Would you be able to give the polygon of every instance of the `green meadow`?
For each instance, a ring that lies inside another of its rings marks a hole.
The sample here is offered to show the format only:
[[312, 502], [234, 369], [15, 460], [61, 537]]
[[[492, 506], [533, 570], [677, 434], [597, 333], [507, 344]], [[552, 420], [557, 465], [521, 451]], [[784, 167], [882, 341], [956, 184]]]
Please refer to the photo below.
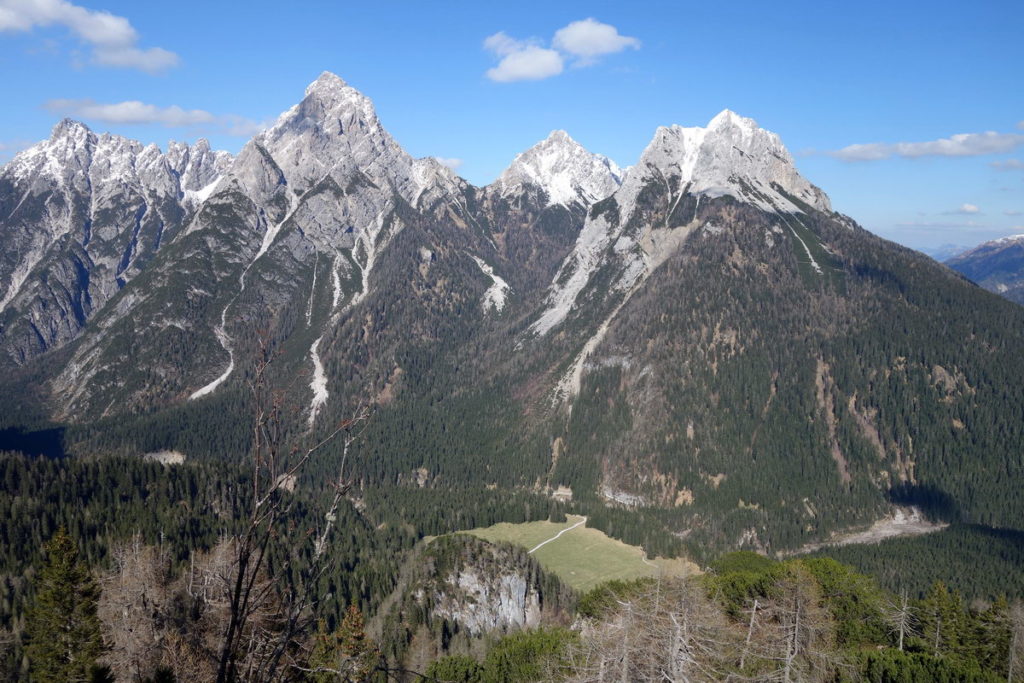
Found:
[[470, 530], [465, 532], [491, 542], [507, 542], [532, 550], [533, 555], [545, 569], [555, 574], [576, 590], [586, 591], [608, 580], [647, 577], [686, 575], [697, 571], [696, 565], [684, 559], [648, 559], [641, 548], [610, 538], [600, 531], [586, 527], [585, 517], [569, 515], [564, 523], [541, 521], [516, 524], [502, 523], [489, 527]]

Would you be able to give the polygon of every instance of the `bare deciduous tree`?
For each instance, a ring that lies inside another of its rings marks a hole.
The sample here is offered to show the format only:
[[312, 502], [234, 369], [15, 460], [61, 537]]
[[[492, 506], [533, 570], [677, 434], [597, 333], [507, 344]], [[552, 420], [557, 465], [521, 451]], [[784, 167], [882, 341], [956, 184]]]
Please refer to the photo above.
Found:
[[105, 637], [110, 649], [103, 659], [113, 670], [138, 680], [151, 676], [162, 662], [173, 591], [170, 559], [164, 548], [145, 545], [137, 534], [129, 542], [112, 548], [112, 569], [100, 578], [102, 592], [98, 606], [98, 614], [105, 627]]
[[[223, 577], [227, 612], [226, 624], [220, 642], [216, 680], [220, 683], [239, 680], [273, 681], [279, 678], [285, 661], [294, 651], [297, 637], [311, 621], [310, 609], [317, 581], [326, 569], [327, 544], [340, 505], [350, 486], [346, 469], [350, 448], [358, 437], [370, 413], [365, 407], [308, 448], [287, 448], [282, 393], [271, 391], [268, 379], [271, 358], [266, 340], [261, 340], [261, 353], [250, 382], [254, 413], [250, 454], [252, 496], [251, 509], [243, 530], [233, 541], [232, 565]], [[333, 500], [323, 520], [317, 520], [314, 529], [285, 528], [294, 511], [295, 497], [289, 491], [311, 458], [326, 445], [339, 437], [343, 437], [342, 456], [335, 482]], [[313, 547], [306, 570], [291, 572], [291, 581], [284, 580], [284, 574], [297, 565], [287, 566], [299, 558], [299, 548], [310, 541]], [[268, 558], [275, 542], [283, 552], [285, 566], [280, 567], [280, 576], [268, 576]], [[253, 619], [264, 609], [271, 598], [281, 601], [274, 623], [256, 624]]]
[[888, 602], [883, 609], [883, 615], [891, 633], [897, 636], [898, 650], [903, 651], [906, 638], [920, 635], [916, 626], [915, 610], [910, 603], [907, 593], [904, 589], [896, 600]]
[[797, 564], [788, 568], [772, 588], [771, 595], [765, 604], [763, 612], [767, 619], [762, 633], [757, 636], [754, 646], [758, 659], [773, 666], [757, 680], [800, 681], [830, 680], [840, 663], [836, 658], [834, 643], [834, 625], [828, 611], [823, 605], [818, 584], [807, 570]]
[[611, 613], [598, 623], [588, 625], [571, 658], [569, 680], [581, 682], [684, 681], [720, 681], [726, 677], [726, 666], [733, 659], [738, 643], [721, 610], [708, 599], [702, 586], [691, 580], [673, 580], [655, 583], [642, 592], [620, 597]]

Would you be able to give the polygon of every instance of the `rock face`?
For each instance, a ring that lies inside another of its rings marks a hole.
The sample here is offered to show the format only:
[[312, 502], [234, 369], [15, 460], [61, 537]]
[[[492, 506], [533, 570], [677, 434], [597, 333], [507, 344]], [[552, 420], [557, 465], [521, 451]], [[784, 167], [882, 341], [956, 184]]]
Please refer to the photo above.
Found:
[[1024, 304], [1024, 235], [1013, 235], [984, 243], [972, 249], [966, 251], [946, 261], [946, 265], [961, 273], [984, 288], [1019, 304]]
[[[886, 515], [891, 497], [925, 485], [948, 496], [983, 523], [1006, 524], [1024, 517], [1024, 508], [985, 509], [977, 500], [1014, 499], [1008, 478], [985, 478], [984, 472], [1006, 470], [1019, 457], [1004, 434], [1018, 434], [1024, 403], [1018, 358], [1024, 357], [1024, 310], [981, 291], [933, 261], [876, 238], [831, 209], [827, 196], [801, 176], [778, 136], [727, 110], [702, 128], [662, 127], [627, 173], [557, 132], [518, 157], [489, 187], [473, 187], [433, 159], [414, 159], [385, 131], [369, 99], [330, 73], [310, 84], [301, 100], [231, 160], [202, 143], [159, 150], [62, 121], [51, 137], [0, 170], [0, 364], [0, 414], [15, 414], [29, 387], [41, 396], [36, 413], [68, 422], [97, 423], [100, 435], [79, 450], [180, 451], [190, 457], [219, 457], [245, 447], [248, 371], [262, 344], [274, 350], [272, 385], [288, 406], [289, 433], [314, 438], [369, 402], [380, 406], [366, 436], [367, 483], [378, 485], [568, 487], [579, 504], [661, 508], [643, 546], [676, 533], [712, 546], [792, 547]], [[465, 574], [464, 590], [508, 593], [506, 618], [531, 612], [517, 585]], [[956, 381], [935, 381], [935, 366]]]
[[460, 569], [445, 578], [444, 587], [434, 597], [434, 615], [460, 624], [474, 636], [497, 631], [504, 631], [537, 626], [540, 622], [541, 612], [540, 595], [534, 586], [528, 584], [528, 577], [511, 571], [488, 576], [471, 567]]
[[571, 617], [571, 607], [575, 600], [574, 593], [555, 577], [544, 572], [524, 548], [506, 544], [494, 545], [469, 535], [457, 534], [439, 537], [419, 546], [404, 564], [395, 590], [386, 600], [373, 630], [387, 643], [394, 637], [409, 645], [405, 652], [405, 665], [413, 670], [424, 670], [428, 660], [444, 654], [467, 654], [476, 650], [481, 639], [493, 639], [522, 629], [545, 625], [564, 625]]
[[410, 615], [419, 615], [431, 632], [436, 633], [442, 621], [473, 637], [504, 633], [558, 621], [565, 616], [564, 611], [572, 593], [555, 578], [545, 573], [525, 549], [505, 544], [495, 545], [467, 535], [455, 535], [434, 539], [411, 558], [403, 572], [397, 594], [388, 599], [394, 613], [391, 620], [397, 623], [410, 620]]
[[173, 240], [204, 193], [220, 176], [231, 162], [228, 153], [212, 152], [204, 139], [191, 146], [172, 143], [166, 155], [157, 148], [109, 134], [97, 135], [82, 124], [65, 119], [56, 125], [50, 139], [25, 150], [0, 171], [0, 302], [0, 341], [5, 357], [20, 364], [48, 350], [57, 348], [75, 338], [94, 314], [141, 271], [163, 246]]

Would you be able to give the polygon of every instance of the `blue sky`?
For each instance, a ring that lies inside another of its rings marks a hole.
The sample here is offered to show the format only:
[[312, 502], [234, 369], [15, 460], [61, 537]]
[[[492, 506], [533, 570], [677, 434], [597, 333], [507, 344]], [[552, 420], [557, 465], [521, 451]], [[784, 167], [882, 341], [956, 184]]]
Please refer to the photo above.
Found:
[[0, 72], [6, 95], [0, 115], [0, 160], [40, 138], [66, 113], [93, 127], [164, 145], [170, 139], [209, 138], [215, 147], [237, 151], [254, 130], [299, 100], [306, 85], [325, 69], [335, 72], [374, 100], [383, 124], [412, 154], [462, 160], [458, 172], [475, 184], [490, 183], [514, 155], [561, 127], [587, 147], [627, 166], [635, 161], [659, 124], [701, 125], [727, 107], [782, 135], [804, 175], [831, 195], [834, 206], [872, 231], [912, 246], [965, 245], [1024, 230], [1024, 3], [1018, 1], [960, 2], [549, 2], [301, 2], [116, 2], [105, 0], [0, 0]]

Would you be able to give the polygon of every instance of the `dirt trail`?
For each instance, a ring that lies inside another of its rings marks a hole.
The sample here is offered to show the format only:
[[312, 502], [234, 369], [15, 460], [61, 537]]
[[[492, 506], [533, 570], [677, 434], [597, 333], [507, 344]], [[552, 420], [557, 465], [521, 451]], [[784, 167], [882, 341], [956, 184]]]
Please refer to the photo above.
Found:
[[586, 518], [583, 519], [569, 527], [560, 531], [552, 537], [540, 543], [528, 551], [529, 555], [543, 546], [557, 539], [564, 534], [586, 523]]

